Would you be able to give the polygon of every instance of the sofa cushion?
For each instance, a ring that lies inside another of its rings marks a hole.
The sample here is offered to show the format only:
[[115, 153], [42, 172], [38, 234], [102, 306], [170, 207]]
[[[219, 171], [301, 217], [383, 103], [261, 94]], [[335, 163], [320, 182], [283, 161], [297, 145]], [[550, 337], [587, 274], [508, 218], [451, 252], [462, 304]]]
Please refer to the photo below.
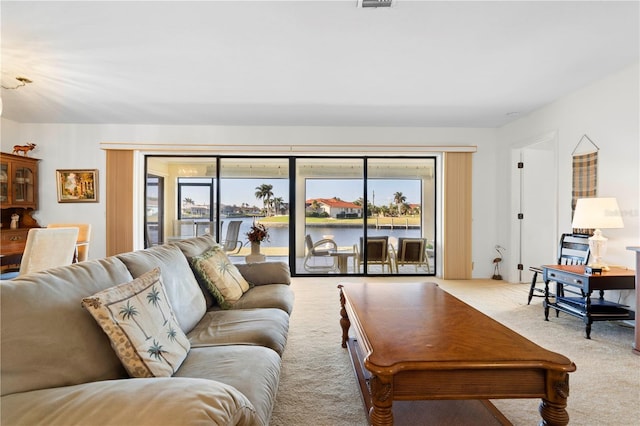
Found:
[[173, 245], [162, 245], [143, 250], [116, 255], [127, 267], [134, 279], [157, 267], [160, 267], [163, 281], [170, 303], [182, 330], [187, 333], [198, 323], [206, 311], [205, 299], [188, 262], [180, 249]]
[[257, 420], [254, 425], [268, 425], [276, 398], [278, 388], [281, 365], [281, 360], [277, 353], [270, 349], [258, 346], [229, 345], [225, 346], [194, 347], [174, 377], [192, 377], [205, 378], [218, 381], [231, 386], [246, 396], [256, 410]]
[[2, 406], [0, 424], [9, 425], [86, 426], [120, 426], [124, 425], [155, 426], [176, 424], [187, 425], [233, 425], [246, 426], [259, 424], [259, 420], [251, 403], [242, 393], [230, 386], [216, 381], [198, 378], [173, 378], [149, 378], [110, 380], [15, 394], [2, 397]]
[[116, 353], [129, 373], [133, 377], [164, 377], [171, 376], [181, 364], [190, 349], [189, 341], [178, 325], [166, 295], [159, 267], [129, 282], [115, 286], [83, 299], [82, 304], [93, 316], [108, 336]]
[[237, 269], [230, 261], [220, 246], [215, 246], [202, 254], [191, 258], [193, 269], [198, 279], [205, 283], [206, 286], [218, 303], [224, 309], [228, 309], [236, 303], [249, 288], [249, 285]]
[[285, 284], [271, 284], [252, 287], [248, 292], [246, 292], [243, 296], [233, 307], [233, 309], [273, 308], [277, 308], [282, 310], [288, 314], [292, 312], [294, 300], [294, 294], [289, 285]]
[[290, 270], [288, 264], [284, 262], [256, 262], [258, 263], [238, 264], [237, 267], [240, 272], [249, 283], [252, 286], [256, 286], [268, 284], [290, 284], [291, 280]]
[[73, 385], [87, 382], [127, 377], [126, 371], [112, 349], [109, 340], [91, 316], [80, 304], [82, 298], [121, 283], [129, 281], [133, 278], [124, 264], [114, 256], [102, 259], [86, 261], [72, 265], [24, 275], [13, 280], [0, 282], [1, 306], [1, 329], [0, 336], [1, 359], [0, 366], [2, 395], [38, 389]]
[[282, 356], [286, 344], [289, 325], [289, 315], [281, 309], [242, 309], [240, 310], [223, 310], [207, 312], [201, 321], [188, 335], [192, 348], [197, 347], [217, 345], [230, 345], [234, 344], [263, 346], [272, 349]]
[[[200, 255], [214, 246], [217, 245], [211, 234], [207, 234], [197, 237], [180, 240], [171, 243], [179, 248], [183, 253], [190, 265], [193, 257]], [[207, 309], [213, 306], [216, 302], [206, 285], [202, 280], [197, 280], [206, 302], [206, 307]]]
[[211, 234], [207, 234], [197, 237], [180, 240], [171, 243], [171, 245], [174, 245], [180, 249], [188, 260], [195, 256], [199, 256], [214, 246], [219, 245], [214, 239]]

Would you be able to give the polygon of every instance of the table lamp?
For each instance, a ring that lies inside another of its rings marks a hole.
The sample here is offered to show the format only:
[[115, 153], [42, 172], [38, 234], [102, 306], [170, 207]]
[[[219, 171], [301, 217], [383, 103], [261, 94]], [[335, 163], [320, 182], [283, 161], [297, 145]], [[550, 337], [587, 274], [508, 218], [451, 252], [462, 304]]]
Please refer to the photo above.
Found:
[[618, 204], [615, 198], [611, 197], [609, 198], [582, 198], [577, 200], [577, 202], [572, 223], [572, 228], [591, 229], [595, 229], [593, 236], [589, 238], [589, 244], [592, 260], [588, 266], [605, 270], [609, 270], [608, 266], [602, 262], [602, 258], [606, 252], [607, 244], [607, 238], [602, 235], [601, 229], [614, 228], [624, 228]]

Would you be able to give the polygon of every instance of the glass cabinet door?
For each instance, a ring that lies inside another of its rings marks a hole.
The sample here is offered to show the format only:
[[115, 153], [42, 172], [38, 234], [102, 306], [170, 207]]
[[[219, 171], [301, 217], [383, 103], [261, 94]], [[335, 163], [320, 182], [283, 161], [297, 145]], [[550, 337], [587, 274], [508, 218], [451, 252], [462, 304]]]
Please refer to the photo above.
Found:
[[13, 171], [12, 187], [13, 189], [13, 201], [17, 204], [32, 204], [35, 198], [34, 187], [34, 170], [30, 167], [24, 165], [16, 164]]
[[8, 187], [8, 175], [9, 177], [8, 163], [0, 163], [0, 203], [4, 204], [8, 202], [8, 194], [9, 196]]

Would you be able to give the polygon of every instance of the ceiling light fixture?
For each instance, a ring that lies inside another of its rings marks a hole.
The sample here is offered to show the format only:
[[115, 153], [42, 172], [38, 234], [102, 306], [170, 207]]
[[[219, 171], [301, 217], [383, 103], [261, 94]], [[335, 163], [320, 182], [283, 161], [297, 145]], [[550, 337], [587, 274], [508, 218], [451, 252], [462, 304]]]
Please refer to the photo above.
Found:
[[26, 84], [30, 84], [33, 81], [26, 77], [20, 76], [15, 77], [17, 78], [15, 79], [19, 81], [19, 84], [13, 87], [8, 87], [3, 85], [1, 86], [3, 89], [12, 90], [17, 89], [20, 87], [26, 86]]
[[368, 8], [388, 7], [392, 7], [393, 0], [358, 0], [357, 5], [359, 6], [357, 7]]

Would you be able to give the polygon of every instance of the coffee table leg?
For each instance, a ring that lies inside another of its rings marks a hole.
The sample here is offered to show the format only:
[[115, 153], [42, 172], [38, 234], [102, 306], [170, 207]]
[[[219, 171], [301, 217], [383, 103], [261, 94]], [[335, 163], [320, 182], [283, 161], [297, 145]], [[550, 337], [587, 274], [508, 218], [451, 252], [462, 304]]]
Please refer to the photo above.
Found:
[[337, 285], [340, 290], [340, 302], [341, 306], [340, 313], [341, 316], [340, 323], [342, 330], [342, 347], [345, 348], [347, 347], [348, 333], [350, 326], [350, 321], [348, 317], [347, 312], [345, 308], [345, 299], [344, 295], [342, 291], [343, 285]]
[[566, 426], [569, 422], [569, 416], [566, 410], [567, 403], [567, 399], [569, 395], [569, 378], [567, 373], [547, 371], [547, 394], [540, 404], [539, 409], [542, 419], [540, 423], [541, 426], [547, 425], [552, 426]]
[[372, 406], [369, 417], [370, 421], [373, 426], [389, 426], [393, 425], [393, 415], [392, 411], [393, 393], [392, 377], [384, 377], [372, 376], [369, 383], [372, 402]]

